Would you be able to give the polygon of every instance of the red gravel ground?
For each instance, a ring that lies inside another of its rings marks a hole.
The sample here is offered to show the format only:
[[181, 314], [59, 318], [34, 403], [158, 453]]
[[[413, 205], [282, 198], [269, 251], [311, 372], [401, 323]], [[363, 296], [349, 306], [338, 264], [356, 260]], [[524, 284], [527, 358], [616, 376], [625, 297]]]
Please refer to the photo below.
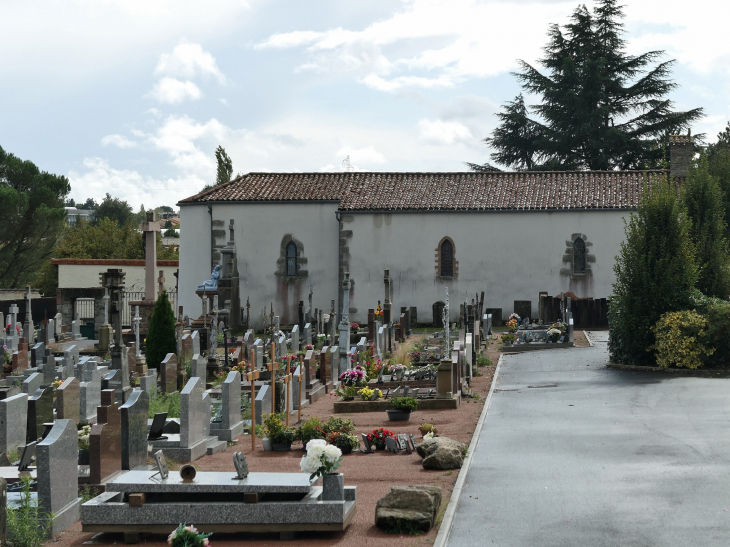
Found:
[[[339, 470], [344, 474], [345, 485], [357, 485], [357, 513], [346, 531], [339, 533], [312, 532], [295, 534], [296, 543], [317, 546], [344, 545], [392, 545], [407, 546], [432, 544], [438, 531], [438, 525], [427, 534], [416, 536], [391, 535], [374, 526], [376, 502], [388, 493], [391, 486], [419, 484], [440, 486], [442, 493], [442, 502], [438, 519], [439, 523], [451, 495], [459, 471], [432, 471], [423, 469], [419, 455], [395, 454], [379, 451], [373, 454], [354, 453], [345, 457]], [[433, 423], [440, 434], [469, 444], [490, 388], [499, 353], [499, 337], [494, 337], [487, 352], [494, 365], [480, 368], [482, 375], [474, 378], [472, 386], [479, 399], [463, 399], [458, 410], [441, 410], [413, 411], [410, 422], [389, 422], [384, 412], [362, 413], [344, 415], [355, 422], [357, 436], [379, 427], [385, 427], [397, 433], [411, 433], [420, 441], [418, 426], [422, 423]], [[232, 452], [241, 450], [245, 455], [251, 472], [300, 472], [299, 463], [302, 456], [301, 443], [297, 442], [290, 453], [264, 452], [260, 440], [252, 453], [250, 436], [245, 435], [238, 438], [239, 444], [215, 455], [204, 457], [194, 462], [199, 471], [233, 471]], [[239, 543], [253, 546], [276, 545], [281, 543], [277, 534], [215, 534], [211, 537], [212, 547], [227, 547]], [[81, 532], [81, 525], [78, 521], [74, 526], [48, 541], [60, 547], [80, 546], [95, 535]], [[335, 397], [326, 396], [302, 411], [302, 420], [316, 415], [324, 421], [332, 414]], [[143, 542], [160, 547], [166, 544], [166, 537], [159, 535], [144, 537]], [[108, 535], [103, 536], [103, 543], [123, 542], [121, 535]]]

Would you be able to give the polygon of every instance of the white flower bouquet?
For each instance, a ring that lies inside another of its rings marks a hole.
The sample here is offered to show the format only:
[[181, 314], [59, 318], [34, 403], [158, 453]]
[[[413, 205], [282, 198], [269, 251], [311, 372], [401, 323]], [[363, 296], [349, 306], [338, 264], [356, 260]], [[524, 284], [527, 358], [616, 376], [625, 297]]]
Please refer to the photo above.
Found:
[[306, 446], [307, 454], [303, 456], [300, 465], [301, 470], [310, 474], [310, 481], [316, 477], [336, 471], [343, 459], [341, 450], [337, 447], [329, 444], [323, 439], [311, 439]]

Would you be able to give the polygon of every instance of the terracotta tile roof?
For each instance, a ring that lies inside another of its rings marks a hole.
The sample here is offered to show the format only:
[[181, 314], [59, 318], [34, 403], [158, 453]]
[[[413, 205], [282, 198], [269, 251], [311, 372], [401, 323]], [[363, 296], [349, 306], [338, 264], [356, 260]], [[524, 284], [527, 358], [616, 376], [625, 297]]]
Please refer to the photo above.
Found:
[[217, 202], [267, 202], [328, 201], [339, 202], [339, 209], [352, 211], [375, 210], [388, 211], [429, 210], [452, 211], [574, 209], [628, 209], [636, 207], [644, 180], [667, 182], [668, 171], [570, 171], [566, 172], [436, 172], [430, 173], [400, 172], [282, 173], [251, 173], [192, 197], [182, 200], [179, 204]]

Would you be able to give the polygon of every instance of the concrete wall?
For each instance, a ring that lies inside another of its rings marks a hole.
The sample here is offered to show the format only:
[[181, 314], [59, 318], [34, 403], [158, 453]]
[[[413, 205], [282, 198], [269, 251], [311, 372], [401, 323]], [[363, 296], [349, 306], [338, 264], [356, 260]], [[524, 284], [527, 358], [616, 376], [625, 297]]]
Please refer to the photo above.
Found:
[[[360, 323], [367, 322], [367, 308], [376, 308], [378, 300], [384, 301], [383, 269], [389, 268], [393, 285], [395, 321], [402, 306], [416, 306], [420, 322], [432, 321], [432, 303], [444, 299], [444, 287], [449, 287], [452, 320], [458, 319], [459, 303], [474, 298], [477, 292], [485, 291], [485, 307], [502, 308], [505, 316], [512, 312], [514, 300], [532, 300], [532, 316], [537, 316], [539, 291], [547, 291], [551, 296], [568, 290], [580, 297], [608, 297], [612, 291], [614, 261], [624, 237], [623, 217], [628, 215], [628, 211], [588, 211], [582, 212], [437, 213], [342, 214], [343, 230], [353, 231], [349, 242], [349, 269], [353, 285], [350, 306], [358, 310], [351, 319]], [[587, 252], [596, 256], [590, 265], [591, 273], [580, 279], [560, 273], [571, 265], [563, 262], [567, 244], [574, 233], [583, 233], [590, 244]], [[437, 276], [435, 255], [438, 244], [446, 235], [453, 240], [458, 271], [457, 279], [443, 280]]]
[[[275, 314], [280, 315], [282, 324], [291, 324], [297, 321], [299, 300], [303, 300], [307, 309], [310, 282], [313, 290], [313, 307], [329, 311], [331, 299], [337, 300], [339, 246], [339, 234], [336, 216], [337, 203], [271, 204], [236, 204], [212, 204], [212, 218], [216, 232], [226, 229], [226, 237], [230, 219], [234, 220], [240, 287], [241, 306], [245, 308], [247, 296], [250, 300], [252, 324], [257, 328], [261, 328], [261, 310], [265, 306], [268, 315], [272, 302]], [[211, 235], [211, 219], [206, 205], [181, 205], [180, 272], [179, 301], [189, 315], [196, 318], [201, 312], [201, 302], [195, 291], [199, 284], [210, 277]], [[307, 275], [291, 279], [276, 275], [280, 268], [281, 242], [288, 233], [301, 245]], [[223, 242], [223, 237], [215, 237], [217, 245]]]
[[[93, 288], [100, 287], [100, 273], [105, 272], [110, 268], [119, 268], [125, 272], [125, 289], [132, 291], [145, 291], [145, 267], [128, 265], [91, 265], [69, 264], [58, 264], [58, 272], [59, 288]], [[174, 266], [157, 266], [154, 279], [158, 278], [160, 269], [164, 272], [165, 286], [168, 291], [176, 287], [176, 279], [174, 275], [178, 268]]]

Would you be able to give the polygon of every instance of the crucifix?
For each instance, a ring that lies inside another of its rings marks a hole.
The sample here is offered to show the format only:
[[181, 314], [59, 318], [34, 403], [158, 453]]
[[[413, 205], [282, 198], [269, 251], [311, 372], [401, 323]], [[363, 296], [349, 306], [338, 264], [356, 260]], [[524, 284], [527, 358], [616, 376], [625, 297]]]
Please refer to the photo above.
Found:
[[449, 301], [448, 286], [445, 289], [445, 305], [442, 311], [442, 321], [444, 326], [445, 348], [445, 359], [451, 359], [450, 337], [449, 310]]
[[251, 372], [246, 373], [246, 379], [251, 382], [251, 425], [250, 430], [252, 441], [252, 450], [255, 450], [256, 431], [255, 428], [256, 424], [255, 421], [256, 411], [255, 413], [256, 401], [255, 381], [259, 376], [259, 372], [254, 367], [253, 363], [255, 363], [255, 349], [251, 348], [250, 354]]
[[139, 358], [141, 357], [140, 340], [139, 325], [142, 319], [139, 314], [139, 307], [138, 304], [135, 308], [135, 315], [132, 320], [134, 323], [134, 329], [136, 344], [136, 357]]
[[108, 319], [108, 306], [110, 298], [107, 287], [105, 287], [105, 291], [103, 299], [104, 301], [104, 324], [108, 324], [109, 320]]

